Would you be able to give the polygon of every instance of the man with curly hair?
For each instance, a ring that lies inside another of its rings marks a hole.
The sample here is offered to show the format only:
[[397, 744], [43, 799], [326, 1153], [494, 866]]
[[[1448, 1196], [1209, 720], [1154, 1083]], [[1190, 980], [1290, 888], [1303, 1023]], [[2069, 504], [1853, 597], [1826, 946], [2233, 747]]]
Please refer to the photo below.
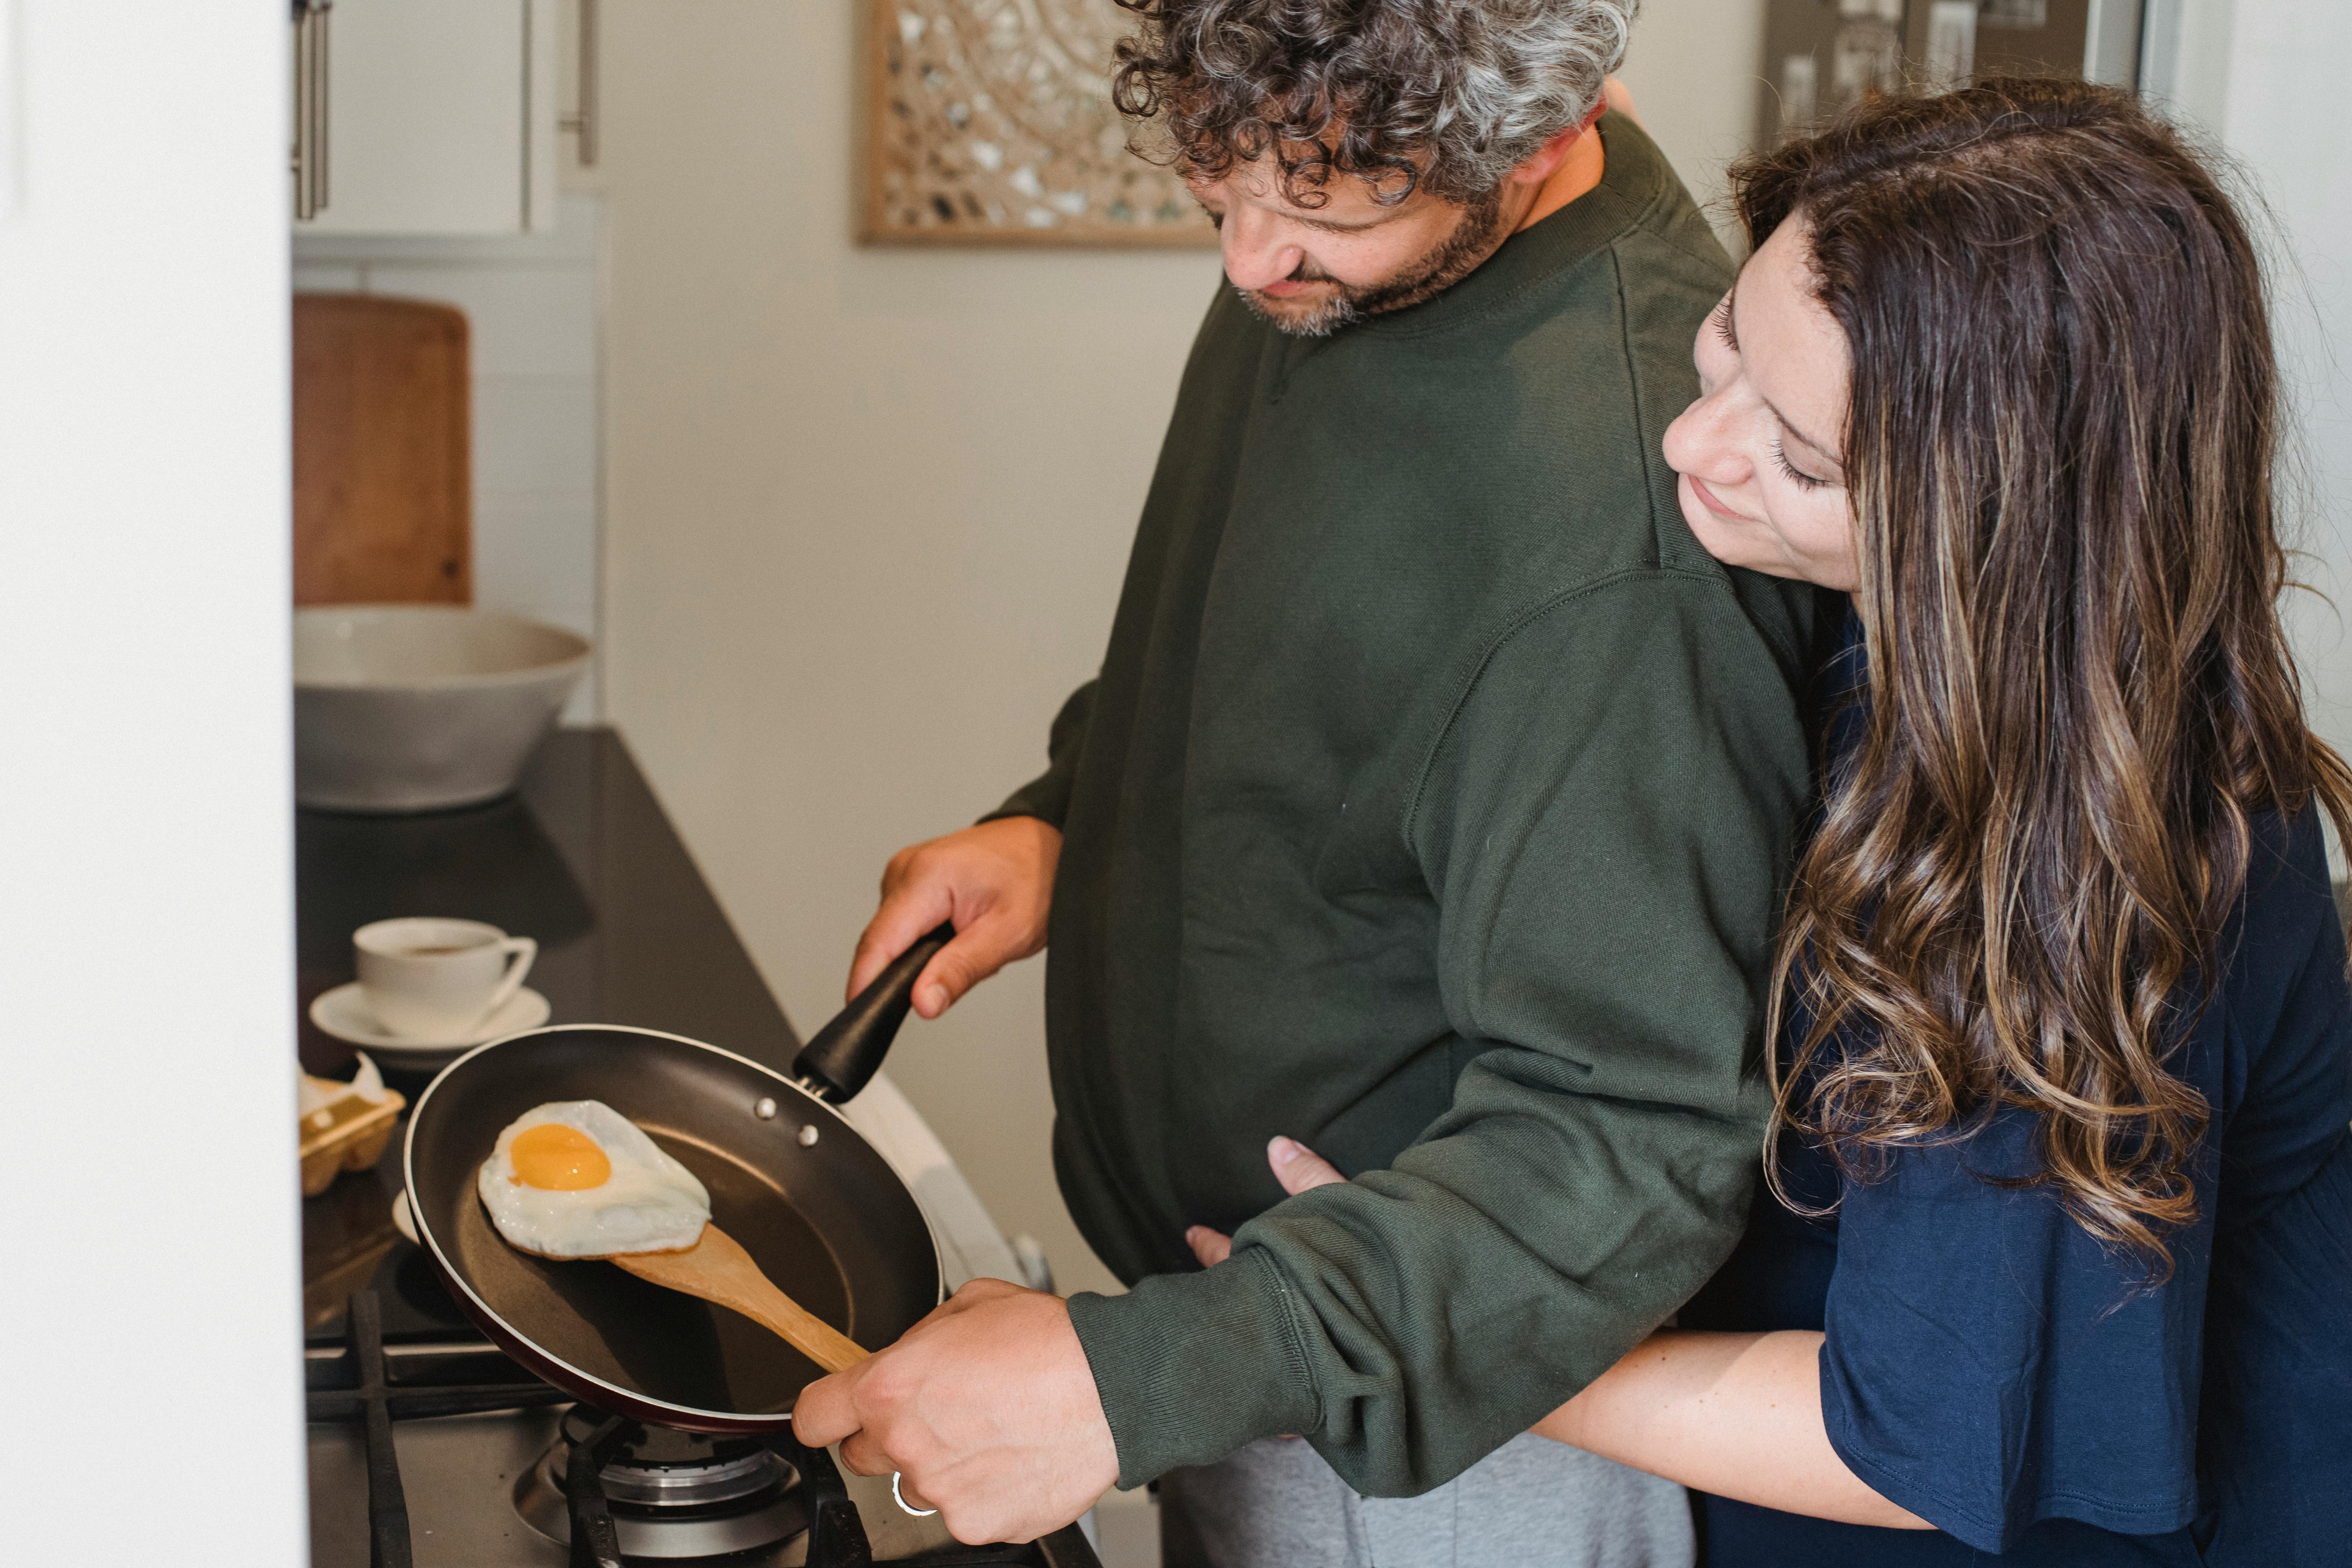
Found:
[[[1139, 16], [1114, 85], [1150, 155], [1174, 162], [1221, 232], [1225, 278], [1188, 363], [1102, 668], [1054, 723], [1048, 770], [980, 825], [900, 852], [854, 964], [851, 990], [942, 920], [958, 932], [917, 984], [924, 1016], [1051, 937], [1047, 999], [1058, 1176], [1074, 1217], [1130, 1291], [1070, 1299], [978, 1281], [892, 1348], [803, 1394], [800, 1431], [938, 1508], [962, 1540], [1025, 1539], [1075, 1518], [1105, 1487], [1160, 1480], [1170, 1563], [1626, 1565], [1688, 1563], [1692, 1527], [1679, 1489], [1523, 1433], [1670, 1316], [1727, 1255], [1745, 1218], [1768, 1100], [1753, 1070], [1776, 898], [1809, 776], [1800, 700], [1812, 611], [1804, 591], [1715, 563], [1683, 523], [1660, 437], [1696, 390], [1689, 347], [1732, 268], [1657, 147], [1605, 97], [1638, 0], [1121, 0]], [[1352, 1178], [1302, 1192], [1295, 1137]]]

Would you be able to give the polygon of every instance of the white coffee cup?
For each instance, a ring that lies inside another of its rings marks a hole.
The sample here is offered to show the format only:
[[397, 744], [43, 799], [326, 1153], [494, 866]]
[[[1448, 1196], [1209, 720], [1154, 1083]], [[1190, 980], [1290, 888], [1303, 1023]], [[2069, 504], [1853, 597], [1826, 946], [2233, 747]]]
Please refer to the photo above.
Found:
[[373, 922], [352, 933], [358, 978], [368, 1005], [386, 1032], [407, 1039], [461, 1041], [520, 989], [537, 955], [537, 942], [529, 937], [510, 937], [495, 926], [473, 921], [433, 918], [403, 918]]

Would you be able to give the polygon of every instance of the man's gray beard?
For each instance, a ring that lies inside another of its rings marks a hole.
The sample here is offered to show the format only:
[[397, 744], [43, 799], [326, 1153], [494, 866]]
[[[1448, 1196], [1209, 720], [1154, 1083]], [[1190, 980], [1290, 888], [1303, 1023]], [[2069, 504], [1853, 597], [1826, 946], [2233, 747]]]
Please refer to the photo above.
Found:
[[1389, 280], [1362, 286], [1342, 286], [1305, 314], [1285, 317], [1270, 312], [1254, 290], [1236, 289], [1249, 310], [1277, 330], [1292, 335], [1322, 338], [1366, 318], [1423, 302], [1466, 277], [1498, 247], [1502, 189], [1498, 188], [1468, 205], [1453, 232], [1414, 268]]

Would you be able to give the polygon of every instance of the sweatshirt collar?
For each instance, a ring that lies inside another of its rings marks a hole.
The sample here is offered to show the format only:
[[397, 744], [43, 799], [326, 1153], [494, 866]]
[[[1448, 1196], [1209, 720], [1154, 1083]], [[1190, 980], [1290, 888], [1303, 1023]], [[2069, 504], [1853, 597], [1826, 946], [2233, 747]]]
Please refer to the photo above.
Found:
[[1387, 335], [1413, 335], [1448, 330], [1485, 316], [1530, 287], [1570, 268], [1596, 254], [1651, 213], [1670, 189], [1671, 173], [1659, 149], [1631, 120], [1612, 110], [1597, 122], [1606, 157], [1601, 184], [1528, 229], [1514, 235], [1473, 272], [1430, 300], [1360, 322], [1351, 330]]

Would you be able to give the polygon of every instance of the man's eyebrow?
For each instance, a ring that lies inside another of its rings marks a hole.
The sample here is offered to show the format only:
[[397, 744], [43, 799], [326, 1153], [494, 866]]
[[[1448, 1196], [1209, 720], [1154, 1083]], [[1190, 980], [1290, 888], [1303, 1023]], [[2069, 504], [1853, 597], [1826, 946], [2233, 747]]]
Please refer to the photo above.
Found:
[[[1284, 216], [1301, 225], [1331, 233], [1349, 234], [1365, 232], [1391, 221], [1396, 215], [1391, 212], [1383, 212], [1379, 216], [1360, 223], [1344, 223], [1311, 216], [1314, 210], [1285, 206], [1276, 209]], [[1209, 216], [1213, 222], [1221, 224], [1225, 215], [1224, 208], [1213, 205], [1195, 193], [1192, 198]]]
[[1307, 216], [1297, 210], [1291, 210], [1285, 214], [1295, 221], [1308, 226], [1337, 233], [1350, 233], [1362, 232], [1387, 223], [1396, 215], [1384, 213], [1379, 216], [1359, 223], [1345, 223]]
[[[1826, 459], [1833, 466], [1843, 468], [1842, 460], [1832, 448], [1809, 436], [1767, 398], [1763, 398], [1760, 390], [1758, 395], [1785, 430], [1801, 443]], [[1724, 331], [1734, 350], [1738, 349], [1736, 325], [1737, 281], [1728, 292], [1723, 306]]]

